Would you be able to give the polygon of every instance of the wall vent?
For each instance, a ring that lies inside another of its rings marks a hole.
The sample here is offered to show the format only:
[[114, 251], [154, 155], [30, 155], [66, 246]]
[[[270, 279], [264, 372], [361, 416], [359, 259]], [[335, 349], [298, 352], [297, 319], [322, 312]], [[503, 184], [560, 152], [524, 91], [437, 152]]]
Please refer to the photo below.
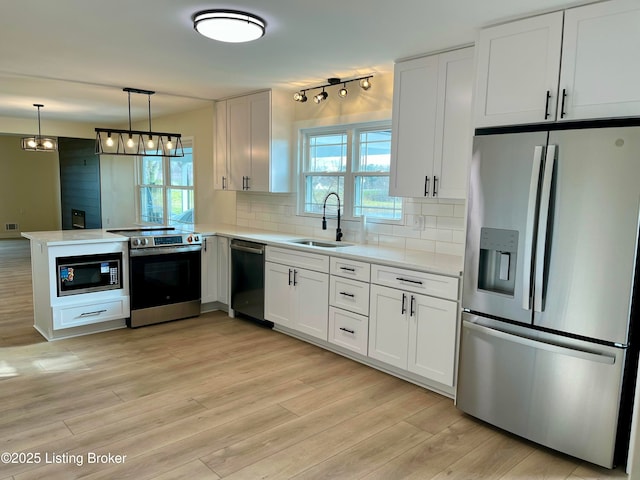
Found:
[[6, 223], [5, 226], [5, 231], [18, 231], [19, 229], [19, 225], [16, 223]]

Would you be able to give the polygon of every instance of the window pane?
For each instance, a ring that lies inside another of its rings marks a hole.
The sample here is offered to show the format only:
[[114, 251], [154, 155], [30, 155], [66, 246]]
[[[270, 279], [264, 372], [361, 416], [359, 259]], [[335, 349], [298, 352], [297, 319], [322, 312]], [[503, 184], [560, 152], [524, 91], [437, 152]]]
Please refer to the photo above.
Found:
[[390, 172], [391, 130], [377, 130], [375, 131], [364, 131], [359, 133], [359, 142], [360, 140], [358, 165], [354, 170], [364, 172]]
[[193, 224], [193, 213], [194, 197], [192, 189], [167, 189], [169, 216], [169, 224], [183, 223]]
[[163, 157], [142, 157], [142, 185], [161, 185], [164, 183], [163, 178]]
[[141, 220], [144, 222], [164, 224], [163, 199], [163, 188], [151, 187], [140, 187], [140, 198]]
[[193, 165], [192, 148], [183, 148], [184, 152], [184, 157], [178, 157], [170, 158], [169, 169], [170, 167], [170, 185], [179, 186], [193, 186]]
[[389, 176], [357, 176], [355, 179], [355, 191], [354, 216], [361, 216], [365, 215], [371, 217], [397, 220], [401, 219], [402, 211], [402, 198], [389, 196]]
[[347, 134], [330, 134], [328, 135], [321, 135], [309, 136], [309, 150], [307, 171], [312, 172], [342, 172], [346, 171], [347, 145]]
[[[307, 213], [316, 213], [321, 214], [324, 200], [330, 192], [337, 192], [343, 202], [344, 198], [344, 176], [332, 176], [310, 175], [305, 177], [305, 200], [304, 211]], [[328, 201], [328, 205], [337, 205], [337, 200], [332, 196]]]

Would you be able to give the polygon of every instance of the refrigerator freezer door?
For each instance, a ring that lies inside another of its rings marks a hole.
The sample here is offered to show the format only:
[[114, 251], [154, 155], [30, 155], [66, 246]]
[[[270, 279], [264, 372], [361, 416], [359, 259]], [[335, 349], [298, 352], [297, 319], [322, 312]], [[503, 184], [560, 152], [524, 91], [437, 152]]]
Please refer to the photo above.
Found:
[[529, 324], [532, 320], [532, 308], [530, 304], [532, 261], [539, 188], [539, 175], [547, 139], [547, 132], [525, 133], [479, 136], [474, 139], [474, 148], [471, 168], [468, 204], [468, 218], [462, 303], [463, 308]]
[[546, 446], [608, 468], [613, 464], [625, 349], [604, 346], [557, 336], [470, 315], [463, 314], [461, 357], [456, 405], [463, 411], [506, 430]]
[[[536, 285], [544, 285], [543, 293], [536, 291], [536, 298], [541, 300], [542, 312], [533, 314], [536, 325], [563, 332], [625, 345], [627, 340], [637, 242], [640, 201], [640, 127], [557, 131], [550, 134], [549, 146], [557, 145], [556, 158], [548, 210], [548, 226], [544, 263], [539, 257], [537, 263], [545, 268], [536, 268]], [[540, 207], [541, 214], [546, 205]], [[542, 249], [538, 248], [538, 257]]]

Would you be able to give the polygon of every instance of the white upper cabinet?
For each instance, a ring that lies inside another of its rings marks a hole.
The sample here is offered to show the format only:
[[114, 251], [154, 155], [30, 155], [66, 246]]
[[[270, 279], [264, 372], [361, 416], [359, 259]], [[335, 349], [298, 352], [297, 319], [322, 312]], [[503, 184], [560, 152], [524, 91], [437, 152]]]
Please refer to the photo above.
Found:
[[466, 198], [467, 161], [470, 154], [471, 126], [471, 107], [473, 64], [473, 48], [466, 48], [440, 54], [399, 62], [395, 65], [394, 81], [390, 189], [390, 195], [408, 197], [421, 197]]
[[563, 12], [556, 12], [489, 28], [480, 31], [477, 44], [477, 67], [474, 118], [476, 127], [546, 122], [554, 121], [558, 97], [557, 92], [562, 36]]
[[290, 180], [291, 166], [291, 136], [294, 105], [290, 97], [283, 92], [265, 91], [254, 94], [231, 98], [217, 103], [216, 110], [216, 137], [214, 169], [214, 188], [233, 190], [267, 192], [287, 192], [291, 190]]
[[214, 164], [214, 188], [218, 190], [224, 190], [229, 188], [228, 182], [229, 178], [227, 156], [227, 100], [217, 101], [215, 107], [215, 127]]
[[558, 112], [558, 120], [635, 116], [640, 115], [640, 63], [638, 57], [640, 50], [640, 2], [636, 0], [619, 0], [570, 9], [565, 12], [563, 44], [560, 80], [560, 96], [565, 93], [563, 112]]
[[640, 80], [640, 64], [634, 60], [640, 47], [640, 3], [636, 0], [612, 0], [521, 20], [485, 29], [479, 33], [474, 118], [474, 127], [482, 127], [640, 115], [640, 92], [637, 87]]

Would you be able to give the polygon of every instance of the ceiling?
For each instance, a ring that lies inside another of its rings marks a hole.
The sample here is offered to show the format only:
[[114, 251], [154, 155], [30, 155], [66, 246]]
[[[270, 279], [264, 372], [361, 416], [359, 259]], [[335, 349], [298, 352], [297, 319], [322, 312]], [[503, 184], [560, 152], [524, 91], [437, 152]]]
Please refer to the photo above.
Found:
[[[327, 0], [320, 2], [293, 0], [209, 0], [4, 0], [0, 17], [0, 117], [36, 117], [34, 103], [43, 103], [43, 125], [47, 119], [87, 122], [108, 126], [123, 123], [127, 117], [127, 97], [123, 86], [157, 91], [151, 99], [153, 117], [202, 107], [212, 100], [266, 88], [287, 88], [293, 93], [296, 89], [325, 83], [328, 77], [351, 78], [365, 74], [392, 72], [394, 60], [472, 43], [479, 27], [528, 15], [585, 3], [567, 0]], [[195, 12], [213, 8], [228, 8], [252, 12], [267, 20], [267, 34], [262, 38], [249, 44], [224, 44], [199, 36], [193, 28], [192, 17]], [[147, 119], [148, 105], [145, 95], [131, 95], [133, 119]]]

